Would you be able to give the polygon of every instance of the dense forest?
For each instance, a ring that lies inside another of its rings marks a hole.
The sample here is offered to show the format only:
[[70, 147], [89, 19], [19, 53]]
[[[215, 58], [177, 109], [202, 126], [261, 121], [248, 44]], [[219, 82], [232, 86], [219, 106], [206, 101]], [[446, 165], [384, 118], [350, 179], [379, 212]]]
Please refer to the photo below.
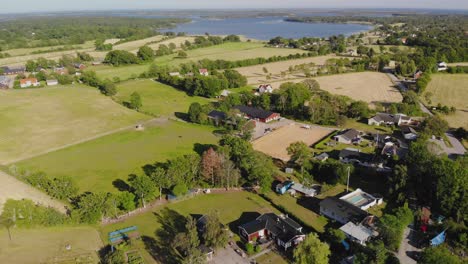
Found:
[[24, 18], [20, 20], [11, 20], [0, 23], [0, 51], [15, 48], [44, 47], [58, 45], [67, 45], [82, 44], [86, 41], [95, 40], [97, 35], [101, 39], [116, 38], [130, 40], [145, 38], [155, 35], [159, 29], [172, 27], [178, 23], [188, 22], [188, 20], [175, 18], [153, 19], [121, 17], [62, 17], [46, 18], [42, 17], [40, 18]]

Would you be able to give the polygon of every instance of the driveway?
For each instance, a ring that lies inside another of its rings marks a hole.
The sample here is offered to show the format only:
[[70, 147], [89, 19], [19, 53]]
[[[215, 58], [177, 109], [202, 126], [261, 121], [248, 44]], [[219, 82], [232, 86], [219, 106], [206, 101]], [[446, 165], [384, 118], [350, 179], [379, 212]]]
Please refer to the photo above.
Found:
[[260, 138], [267, 134], [266, 130], [269, 129], [273, 130], [290, 124], [294, 122], [293, 121], [285, 118], [282, 118], [281, 120], [269, 123], [257, 122], [256, 121], [256, 125], [252, 138], [254, 140]]
[[414, 232], [411, 228], [412, 227], [407, 227], [404, 232], [404, 238], [398, 252], [395, 256], [399, 259], [400, 263], [409, 264], [416, 264], [417, 262], [416, 260], [410, 257], [415, 255], [422, 251], [421, 249], [415, 247], [414, 245], [416, 244]]
[[247, 257], [243, 258], [236, 252], [234, 250], [231, 246], [227, 246], [225, 249], [221, 249], [217, 250], [213, 258], [209, 263], [212, 264], [249, 264], [249, 258]]

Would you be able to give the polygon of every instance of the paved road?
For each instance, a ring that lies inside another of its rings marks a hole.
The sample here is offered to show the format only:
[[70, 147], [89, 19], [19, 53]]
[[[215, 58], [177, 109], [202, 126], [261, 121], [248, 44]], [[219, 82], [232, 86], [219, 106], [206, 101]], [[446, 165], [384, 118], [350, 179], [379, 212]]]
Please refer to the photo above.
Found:
[[396, 256], [400, 261], [400, 263], [409, 264], [415, 264], [418, 262], [409, 256], [409, 255], [413, 254], [413, 256], [415, 252], [419, 252], [422, 250], [411, 245], [414, 244], [414, 240], [412, 243], [412, 239], [414, 239], [413, 230], [409, 227], [407, 227], [404, 232], [404, 238], [398, 252]]
[[406, 91], [407, 89], [407, 88], [404, 84], [404, 83], [399, 80], [390, 70], [387, 70], [386, 73], [387, 75], [395, 85], [397, 85], [400, 91]]

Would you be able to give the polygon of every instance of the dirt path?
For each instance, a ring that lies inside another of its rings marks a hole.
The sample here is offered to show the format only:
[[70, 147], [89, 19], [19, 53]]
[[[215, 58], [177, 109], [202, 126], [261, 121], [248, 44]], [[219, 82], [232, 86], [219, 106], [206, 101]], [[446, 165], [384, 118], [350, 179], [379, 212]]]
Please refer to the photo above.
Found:
[[25, 199], [30, 199], [39, 204], [46, 206], [50, 206], [55, 208], [61, 212], [65, 213], [66, 211], [64, 204], [56, 200], [54, 200], [47, 195], [27, 184], [18, 180], [12, 176], [0, 171], [0, 213], [3, 209], [3, 205], [7, 199], [14, 199], [18, 200]]

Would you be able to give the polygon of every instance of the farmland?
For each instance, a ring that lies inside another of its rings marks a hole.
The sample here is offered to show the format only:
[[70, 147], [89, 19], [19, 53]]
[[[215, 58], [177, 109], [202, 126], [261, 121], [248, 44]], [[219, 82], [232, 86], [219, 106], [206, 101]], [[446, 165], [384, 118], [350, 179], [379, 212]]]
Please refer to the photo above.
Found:
[[[12, 230], [12, 241], [9, 241], [7, 232], [3, 228], [0, 232], [0, 259], [2, 263], [20, 263], [24, 264], [43, 263], [96, 263], [100, 261], [96, 252], [101, 249], [103, 245], [98, 232], [94, 229], [89, 227], [79, 227], [71, 228], [61, 227], [59, 228], [46, 228], [30, 230], [21, 230], [16, 229]], [[70, 250], [65, 249], [67, 245], [71, 246]]]
[[298, 124], [292, 124], [280, 128], [258, 139], [253, 142], [253, 146], [255, 150], [260, 151], [275, 158], [280, 159], [287, 162], [290, 158], [287, 152], [287, 148], [290, 144], [298, 141], [302, 141], [308, 145], [312, 145], [329, 134], [333, 132], [333, 129], [323, 128], [324, 127], [313, 126], [309, 129], [303, 128]]
[[[139, 232], [143, 236], [147, 250], [153, 250], [154, 257], [159, 259], [161, 263], [167, 263], [163, 258], [162, 253], [167, 252], [168, 242], [170, 238], [171, 227], [179, 227], [181, 216], [196, 215], [200, 215], [205, 214], [212, 210], [216, 210], [222, 223], [227, 225], [232, 232], [237, 233], [237, 226], [241, 224], [252, 220], [260, 214], [270, 212], [279, 213], [274, 209], [268, 203], [258, 196], [247, 192], [231, 192], [233, 193], [203, 195], [195, 197], [189, 200], [173, 203], [163, 208], [159, 207], [152, 212], [145, 213], [136, 217], [132, 217], [121, 223], [105, 226], [101, 228], [102, 237], [106, 237], [108, 232], [134, 225], [138, 227]], [[155, 263], [149, 252], [144, 252], [144, 256], [148, 263]], [[166, 232], [162, 232], [162, 226], [164, 226]]]
[[167, 85], [162, 84], [151, 80], [136, 80], [134, 81], [129, 81], [121, 83], [117, 88], [119, 93], [116, 96], [117, 100], [124, 102], [129, 100], [130, 96], [133, 92], [138, 92], [142, 98], [143, 106], [139, 111], [155, 116], [173, 116], [177, 112], [181, 112], [185, 113], [188, 109], [191, 103], [196, 102], [203, 104], [208, 102], [208, 99], [200, 97], [195, 97], [189, 96], [184, 92]]
[[434, 74], [431, 81], [425, 91], [425, 96], [429, 93], [433, 95], [430, 96], [431, 103], [426, 101], [425, 103], [429, 105], [434, 105], [441, 104], [449, 107], [453, 106], [457, 109], [456, 114], [444, 115], [444, 118], [448, 121], [450, 126], [455, 128], [462, 127], [468, 130], [468, 102], [467, 104], [468, 92], [467, 86], [468, 80], [468, 74]]
[[50, 88], [0, 91], [0, 124], [1, 128], [0, 133], [0, 163], [5, 164], [39, 154], [45, 151], [124, 127], [133, 125], [138, 122], [149, 119], [149, 117], [125, 108], [99, 93], [96, 89], [78, 85], [52, 87]]
[[114, 191], [118, 190], [113, 186], [113, 181], [118, 179], [127, 180], [129, 174], [137, 174], [142, 173], [142, 166], [158, 161], [162, 162], [194, 151], [194, 144], [211, 144], [216, 142], [216, 138], [212, 133], [212, 128], [161, 119], [146, 125], [144, 131], [129, 130], [116, 133], [50, 153], [20, 162], [17, 166], [33, 171], [42, 171], [51, 176], [67, 175], [75, 178], [81, 191]]

